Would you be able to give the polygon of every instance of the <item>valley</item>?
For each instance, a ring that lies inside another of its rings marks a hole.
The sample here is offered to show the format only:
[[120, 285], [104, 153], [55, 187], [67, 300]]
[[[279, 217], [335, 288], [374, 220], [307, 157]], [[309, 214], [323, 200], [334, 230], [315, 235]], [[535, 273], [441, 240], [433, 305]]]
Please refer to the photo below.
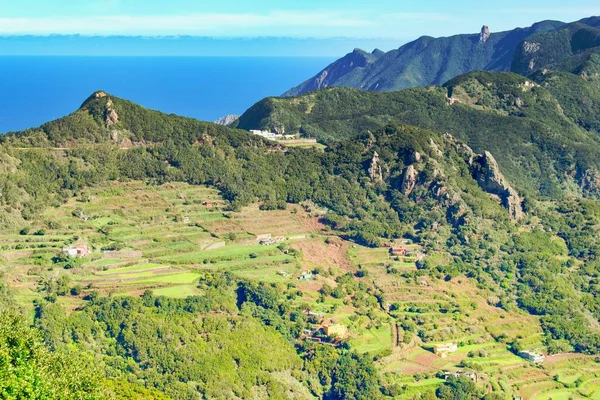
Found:
[[[523, 347], [547, 354], [539, 319], [517, 310], [509, 311], [490, 305], [492, 293], [464, 275], [447, 280], [426, 275], [417, 270], [414, 256], [390, 256], [391, 247], [368, 248], [342, 239], [340, 234], [319, 222], [320, 211], [313, 205], [288, 205], [285, 210], [264, 211], [252, 204], [238, 212], [226, 211], [226, 203], [215, 189], [172, 183], [159, 186], [134, 181], [103, 185], [88, 189], [59, 207], [47, 210], [24, 232], [2, 233], [2, 274], [14, 290], [14, 298], [26, 309], [45, 297], [72, 314], [85, 307], [91, 298], [105, 297], [142, 296], [147, 290], [160, 297], [183, 298], [203, 295], [197, 281], [206, 274], [229, 272], [238, 278], [297, 291], [288, 304], [299, 311], [308, 310], [347, 329], [346, 341], [352, 350], [372, 355], [387, 387], [403, 396], [432, 393], [444, 382], [443, 373], [466, 372], [476, 374], [478, 386], [531, 399], [562, 398], [586, 398], [600, 388], [600, 367], [591, 356], [564, 354], [549, 357], [538, 367], [510, 351], [510, 342], [517, 339]], [[330, 293], [336, 288], [356, 284], [368, 293], [379, 293], [379, 304], [360, 303], [355, 295]], [[443, 359], [432, 351], [434, 344], [456, 343], [459, 349]], [[89, 248], [89, 255], [60, 260], [61, 250], [79, 246]], [[280, 244], [260, 245], [257, 237], [263, 235], [280, 238]], [[417, 246], [402, 244], [416, 256], [423, 250]], [[310, 280], [298, 280], [307, 270], [314, 274]], [[441, 253], [426, 255], [429, 259], [448, 257]]]

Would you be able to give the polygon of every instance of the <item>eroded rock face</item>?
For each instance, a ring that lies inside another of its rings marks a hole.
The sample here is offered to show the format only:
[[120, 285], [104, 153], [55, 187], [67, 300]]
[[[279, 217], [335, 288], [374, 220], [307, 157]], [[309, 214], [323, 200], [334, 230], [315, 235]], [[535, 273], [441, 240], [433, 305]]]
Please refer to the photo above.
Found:
[[496, 160], [487, 150], [484, 154], [478, 155], [474, 158], [471, 166], [473, 178], [477, 181], [478, 185], [485, 191], [491, 194], [499, 196], [501, 203], [509, 212], [512, 219], [519, 219], [523, 217], [522, 201], [518, 193], [509, 184], [501, 172]]
[[416, 151], [411, 155], [411, 159], [412, 163], [417, 163], [421, 162], [422, 158], [422, 155], [417, 151]]
[[119, 117], [117, 113], [114, 109], [113, 107], [113, 103], [111, 99], [108, 99], [107, 104], [106, 102], [105, 117], [105, 122], [107, 126], [108, 127], [109, 127], [118, 123]]
[[320, 89], [321, 88], [326, 87], [325, 82], [329, 74], [327, 70], [324, 70], [320, 75], [315, 78], [315, 86]]
[[480, 37], [480, 43], [486, 43], [490, 36], [491, 35], [489, 27], [486, 25], [484, 25], [481, 30]]
[[430, 139], [430, 147], [432, 152], [438, 157], [442, 157], [443, 155], [442, 151], [440, 149], [437, 145], [433, 140], [434, 139]]
[[416, 185], [418, 173], [414, 166], [415, 165], [410, 165], [403, 171], [402, 181], [400, 189], [401, 192], [406, 195], [410, 195], [414, 189]]
[[383, 181], [382, 169], [380, 164], [380, 160], [379, 156], [377, 152], [375, 152], [371, 161], [370, 166], [368, 172], [370, 177], [372, 181], [376, 182], [380, 182]]

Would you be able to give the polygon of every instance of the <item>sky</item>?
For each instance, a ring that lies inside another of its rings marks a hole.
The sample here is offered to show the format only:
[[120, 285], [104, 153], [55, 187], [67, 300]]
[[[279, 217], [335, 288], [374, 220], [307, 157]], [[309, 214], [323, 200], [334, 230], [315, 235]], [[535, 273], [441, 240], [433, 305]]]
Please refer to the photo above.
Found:
[[[478, 32], [484, 23], [494, 32], [529, 25], [540, 20], [551, 19], [569, 22], [593, 15], [600, 15], [600, 1], [596, 0], [499, 0], [495, 1], [469, 0], [272, 0], [20, 0], [0, 0], [0, 36], [12, 38], [24, 35], [46, 36], [53, 35], [114, 36], [196, 36], [215, 39], [215, 52], [221, 42], [226, 43], [232, 53], [250, 48], [267, 49], [269, 40], [278, 40], [280, 44], [274, 47], [285, 53], [286, 46], [310, 49], [310, 41], [319, 48], [317, 55], [335, 55], [350, 42], [357, 43], [354, 47], [391, 49], [423, 35], [438, 36]], [[0, 43], [0, 54], [13, 54], [16, 45], [5, 38]], [[230, 38], [242, 38], [247, 41], [237, 45], [231, 43]], [[82, 52], [85, 46], [74, 46], [70, 52]], [[68, 52], [64, 47], [58, 46], [56, 52]], [[281, 46], [281, 38], [289, 41]], [[170, 46], [156, 45], [166, 50]]]

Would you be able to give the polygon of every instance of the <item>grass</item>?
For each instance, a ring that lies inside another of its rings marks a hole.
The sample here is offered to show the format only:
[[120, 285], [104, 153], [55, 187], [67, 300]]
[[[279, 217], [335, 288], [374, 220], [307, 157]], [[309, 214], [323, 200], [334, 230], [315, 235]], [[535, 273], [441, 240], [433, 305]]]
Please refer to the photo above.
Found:
[[177, 286], [173, 286], [165, 288], [161, 288], [153, 290], [153, 293], [158, 296], [163, 296], [175, 298], [185, 298], [191, 296], [199, 295], [200, 294], [194, 285], [179, 285]]
[[124, 260], [118, 259], [113, 259], [110, 258], [106, 259], [100, 259], [89, 263], [90, 266], [99, 267], [104, 267], [113, 265], [117, 265], [124, 262]]
[[196, 273], [180, 273], [178, 274], [162, 275], [156, 276], [155, 274], [152, 278], [137, 280], [133, 283], [155, 283], [178, 284], [189, 284], [193, 283], [199, 279], [200, 275]]
[[388, 349], [390, 349], [392, 344], [392, 330], [390, 324], [384, 324], [378, 329], [375, 328], [366, 330], [358, 337], [350, 341], [350, 343], [353, 349], [360, 353], [373, 353]]
[[99, 272], [97, 272], [97, 275], [111, 275], [120, 274], [128, 272], [141, 271], [150, 270], [164, 267], [164, 265], [151, 263], [136, 265], [125, 267], [117, 268]]

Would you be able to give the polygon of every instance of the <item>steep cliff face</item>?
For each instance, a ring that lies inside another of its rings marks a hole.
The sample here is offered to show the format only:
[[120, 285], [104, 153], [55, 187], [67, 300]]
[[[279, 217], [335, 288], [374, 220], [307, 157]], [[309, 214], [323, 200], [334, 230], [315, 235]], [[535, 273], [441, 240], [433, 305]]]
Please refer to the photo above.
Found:
[[104, 112], [106, 126], [109, 127], [117, 124], [119, 120], [119, 116], [114, 108], [114, 107], [113, 103], [111, 99], [108, 99], [108, 100], [106, 104], [105, 114]]
[[417, 172], [414, 165], [409, 165], [404, 171], [402, 177], [402, 181], [401, 185], [400, 190], [404, 195], [410, 195], [413, 191], [416, 185], [418, 173]]
[[523, 217], [522, 201], [516, 190], [509, 184], [501, 172], [497, 162], [490, 152], [486, 151], [482, 154], [476, 155], [471, 162], [471, 169], [473, 177], [481, 188], [486, 192], [499, 197], [501, 203], [509, 212], [512, 219], [519, 219]]
[[377, 152], [375, 152], [371, 161], [370, 166], [368, 171], [370, 179], [375, 182], [379, 182], [383, 181], [383, 179], [382, 168], [380, 164], [380, 160], [379, 156]]

